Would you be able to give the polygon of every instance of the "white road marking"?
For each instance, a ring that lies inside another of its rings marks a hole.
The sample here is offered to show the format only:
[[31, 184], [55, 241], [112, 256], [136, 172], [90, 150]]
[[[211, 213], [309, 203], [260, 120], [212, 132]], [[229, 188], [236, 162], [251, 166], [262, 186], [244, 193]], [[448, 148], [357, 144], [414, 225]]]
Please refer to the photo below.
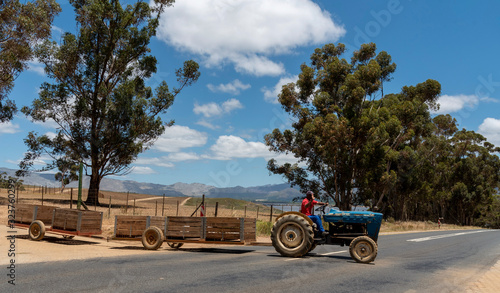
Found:
[[483, 232], [487, 232], [490, 230], [478, 230], [474, 231], [466, 232], [461, 232], [457, 233], [440, 235], [425, 237], [422, 238], [410, 239], [406, 241], [413, 242], [420, 242], [425, 241], [438, 239], [450, 237], [465, 235], [467, 234], [471, 234]]
[[330, 255], [343, 253], [347, 252], [347, 250], [343, 250], [343, 251], [332, 252], [321, 254], [319, 255]]

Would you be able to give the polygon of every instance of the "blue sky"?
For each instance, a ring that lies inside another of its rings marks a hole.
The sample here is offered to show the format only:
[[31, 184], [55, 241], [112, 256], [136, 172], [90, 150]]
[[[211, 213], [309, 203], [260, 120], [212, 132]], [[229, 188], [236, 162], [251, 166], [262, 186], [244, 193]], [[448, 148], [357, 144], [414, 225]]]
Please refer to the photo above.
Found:
[[[460, 127], [479, 132], [495, 145], [500, 146], [500, 12], [500, 1], [374, 1], [288, 0], [177, 0], [174, 7], [168, 8], [162, 17], [157, 36], [151, 43], [152, 54], [158, 59], [158, 73], [147, 82], [153, 87], [165, 79], [171, 87], [175, 85], [175, 69], [180, 67], [185, 60], [192, 59], [200, 64], [201, 77], [196, 84], [184, 90], [164, 117], [164, 121], [175, 120], [175, 125], [167, 130], [151, 149], [140, 155], [131, 174], [114, 178], [171, 185], [177, 182], [209, 184], [217, 187], [248, 186], [284, 183], [279, 175], [270, 175], [266, 168], [267, 160], [274, 157], [283, 162], [292, 158], [270, 153], [263, 143], [263, 136], [276, 128], [290, 128], [290, 121], [277, 102], [277, 95], [282, 84], [295, 81], [302, 63], [309, 63], [309, 57], [314, 49], [328, 43], [343, 43], [347, 45], [346, 59], [363, 43], [374, 42], [379, 50], [387, 51], [397, 65], [393, 80], [384, 86], [384, 93], [399, 92], [404, 85], [413, 85], [433, 78], [442, 84], [441, 108], [439, 113], [448, 113], [457, 119]], [[52, 123], [34, 124], [20, 113], [11, 122], [0, 124], [0, 167], [15, 168], [26, 150], [23, 140], [29, 131], [36, 130], [39, 134], [56, 132]], [[41, 65], [32, 61], [29, 69], [20, 75], [10, 96], [21, 107], [30, 104], [37, 96], [39, 86], [45, 79]], [[62, 31], [72, 31], [76, 28], [72, 13], [73, 9], [68, 2], [60, 1], [63, 11], [54, 21], [53, 38], [58, 41]]]

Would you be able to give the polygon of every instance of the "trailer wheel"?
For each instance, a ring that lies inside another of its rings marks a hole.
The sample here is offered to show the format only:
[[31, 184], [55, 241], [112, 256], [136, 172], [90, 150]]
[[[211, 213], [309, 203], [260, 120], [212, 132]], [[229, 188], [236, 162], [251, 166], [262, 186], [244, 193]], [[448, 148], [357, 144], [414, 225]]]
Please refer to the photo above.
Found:
[[148, 250], [157, 250], [163, 243], [163, 234], [161, 230], [157, 227], [153, 226], [151, 226], [144, 231], [142, 237], [142, 243], [144, 247]]
[[42, 240], [45, 234], [45, 226], [43, 222], [39, 220], [35, 220], [30, 224], [29, 231], [29, 236], [31, 240], [38, 241]]
[[184, 243], [175, 243], [167, 242], [167, 245], [172, 248], [174, 249], [178, 249], [182, 246], [183, 246]]
[[314, 234], [312, 227], [308, 221], [302, 216], [294, 214], [289, 214], [278, 219], [272, 227], [271, 238], [275, 250], [283, 256], [292, 257], [300, 257], [308, 253], [314, 242], [313, 238]]
[[356, 262], [363, 263], [369, 263], [375, 260], [377, 253], [378, 249], [377, 245], [374, 240], [367, 236], [361, 236], [352, 240], [352, 241], [349, 247], [349, 251], [351, 256]]
[[76, 236], [72, 235], [63, 235], [63, 238], [67, 240], [70, 240], [74, 238]]

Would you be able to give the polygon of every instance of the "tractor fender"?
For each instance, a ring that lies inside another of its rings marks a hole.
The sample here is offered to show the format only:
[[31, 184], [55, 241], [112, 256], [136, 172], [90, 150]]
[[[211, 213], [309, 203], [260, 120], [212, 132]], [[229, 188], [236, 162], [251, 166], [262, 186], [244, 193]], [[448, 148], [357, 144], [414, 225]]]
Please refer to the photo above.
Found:
[[294, 214], [292, 215], [297, 215], [302, 217], [307, 220], [312, 227], [314, 223], [313, 222], [310, 218], [302, 213], [293, 211], [289, 211], [291, 212], [286, 212], [279, 215], [275, 220], [276, 221], [280, 218], [287, 215]]

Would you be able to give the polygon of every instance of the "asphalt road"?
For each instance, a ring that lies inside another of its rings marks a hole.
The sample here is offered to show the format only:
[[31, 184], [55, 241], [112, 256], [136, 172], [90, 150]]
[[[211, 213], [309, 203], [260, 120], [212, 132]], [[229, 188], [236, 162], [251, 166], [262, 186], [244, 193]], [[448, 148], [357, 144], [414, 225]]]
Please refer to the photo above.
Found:
[[[483, 274], [500, 259], [500, 230], [465, 230], [461, 231], [445, 231], [405, 234], [383, 235], [378, 239], [379, 250], [376, 262], [369, 264], [358, 264], [349, 257], [348, 247], [330, 246], [318, 246], [311, 255], [299, 259], [281, 257], [272, 247], [224, 246], [209, 248], [182, 248], [176, 251], [169, 249], [166, 244], [159, 250], [143, 255], [59, 262], [35, 263], [17, 266], [15, 287], [4, 283], [0, 284], [0, 292], [204, 292], [250, 292], [254, 293], [275, 292], [463, 292], [466, 285]], [[134, 246], [120, 249], [138, 249]]]

